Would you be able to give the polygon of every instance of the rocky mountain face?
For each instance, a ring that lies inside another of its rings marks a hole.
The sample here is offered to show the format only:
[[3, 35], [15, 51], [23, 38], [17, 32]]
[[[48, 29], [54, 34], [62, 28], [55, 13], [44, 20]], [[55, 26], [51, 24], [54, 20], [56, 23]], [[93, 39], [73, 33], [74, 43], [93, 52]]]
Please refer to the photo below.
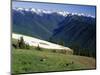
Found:
[[[55, 29], [53, 33], [54, 33], [52, 37], [51, 36], [52, 41], [57, 43], [58, 42], [62, 42], [65, 44], [63, 45], [69, 46], [73, 48], [73, 47], [75, 48], [76, 46], [77, 50], [83, 49], [86, 50], [91, 50], [87, 52], [94, 54], [95, 54], [96, 48], [96, 19], [94, 18], [89, 17], [85, 16], [81, 16], [73, 15], [75, 16], [70, 15], [66, 17], [65, 20], [58, 24], [60, 24], [60, 27], [56, 29]], [[83, 50], [82, 51], [83, 53]]]

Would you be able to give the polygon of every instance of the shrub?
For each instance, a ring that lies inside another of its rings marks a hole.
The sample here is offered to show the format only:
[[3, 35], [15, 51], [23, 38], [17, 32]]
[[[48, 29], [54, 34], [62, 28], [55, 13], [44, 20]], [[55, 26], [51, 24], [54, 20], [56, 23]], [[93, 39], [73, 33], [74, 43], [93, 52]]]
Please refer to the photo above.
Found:
[[30, 49], [30, 48], [29, 44], [26, 44], [26, 49]]
[[35, 48], [40, 51], [42, 50], [39, 45], [38, 43], [38, 46]]
[[16, 44], [12, 44], [12, 47], [17, 48]]
[[59, 53], [66, 54], [68, 52], [65, 50], [59, 50]]
[[55, 50], [52, 50], [53, 53], [57, 53], [57, 50], [53, 49]]
[[60, 40], [59, 42], [58, 40], [58, 44], [64, 46], [65, 46], [65, 45], [64, 41]]

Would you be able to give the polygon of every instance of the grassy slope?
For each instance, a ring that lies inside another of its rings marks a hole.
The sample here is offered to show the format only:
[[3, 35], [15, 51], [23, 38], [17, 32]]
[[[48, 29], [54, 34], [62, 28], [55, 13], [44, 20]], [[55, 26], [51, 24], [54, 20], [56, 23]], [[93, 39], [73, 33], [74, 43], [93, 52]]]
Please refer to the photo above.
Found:
[[[91, 69], [95, 68], [95, 59], [87, 57], [72, 55], [67, 55], [58, 53], [54, 53], [49, 50], [46, 50], [46, 49], [42, 51], [39, 51], [35, 49], [37, 48], [33, 48], [29, 50], [14, 49], [13, 47], [12, 54], [12, 73], [20, 73], [35, 72], [41, 72], [52, 71], [56, 71], [69, 70], [84, 69]], [[47, 59], [45, 61], [41, 61], [42, 57], [43, 58]], [[72, 63], [72, 61], [75, 63], [71, 64], [68, 63]], [[67, 65], [68, 64], [70, 65]]]

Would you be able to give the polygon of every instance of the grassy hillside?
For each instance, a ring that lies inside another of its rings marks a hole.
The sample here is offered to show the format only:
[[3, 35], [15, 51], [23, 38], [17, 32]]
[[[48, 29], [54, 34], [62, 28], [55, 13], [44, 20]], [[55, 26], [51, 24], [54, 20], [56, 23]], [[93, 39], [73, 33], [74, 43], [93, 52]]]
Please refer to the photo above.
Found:
[[95, 69], [95, 59], [87, 57], [72, 55], [70, 55], [58, 53], [53, 52], [50, 50], [43, 49], [40, 51], [33, 47], [27, 50], [28, 49], [17, 49], [13, 48], [12, 51], [12, 73], [20, 73], [35, 72], [40, 72], [55, 71], [64, 71], [71, 70], [86, 69]]

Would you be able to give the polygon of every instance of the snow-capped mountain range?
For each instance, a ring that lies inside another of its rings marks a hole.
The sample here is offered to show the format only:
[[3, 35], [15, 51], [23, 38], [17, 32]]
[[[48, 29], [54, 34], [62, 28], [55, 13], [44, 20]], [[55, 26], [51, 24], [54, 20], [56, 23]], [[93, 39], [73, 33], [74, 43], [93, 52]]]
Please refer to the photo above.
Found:
[[88, 15], [83, 14], [85, 13], [78, 13], [74, 12], [76, 13], [72, 13], [65, 11], [61, 11], [49, 10], [41, 9], [31, 8], [27, 8], [15, 7], [17, 8], [13, 8], [13, 10], [20, 11], [23, 15], [24, 13], [24, 11], [29, 11], [33, 13], [35, 13], [42, 16], [44, 14], [48, 14], [57, 13], [58, 14], [66, 17], [68, 14], [81, 16], [85, 16], [95, 18], [94, 16], [88, 14]]
[[[81, 51], [79, 52], [83, 54], [84, 51], [83, 50], [87, 49], [88, 51], [86, 52], [94, 53], [93, 57], [94, 56], [95, 58], [96, 42], [96, 19], [95, 17], [90, 15], [86, 15], [82, 13], [71, 13], [64, 11], [45, 10], [43, 9], [26, 8], [25, 8], [13, 8], [12, 12], [13, 32], [16, 33], [30, 36], [43, 40], [49, 41], [55, 43], [63, 42], [65, 46], [72, 48], [74, 48], [73, 47], [73, 45], [76, 45], [75, 49], [77, 46], [77, 44]], [[77, 53], [78, 51], [79, 49], [77, 49], [76, 52]]]
[[[71, 22], [72, 24], [73, 19], [79, 22], [79, 21], [81, 22], [88, 23], [92, 24], [90, 23], [94, 22], [94, 19], [96, 19], [92, 16], [86, 16], [86, 15], [82, 13], [78, 14], [80, 13], [70, 13], [65, 11], [61, 11], [47, 10], [42, 9], [28, 8], [23, 8], [15, 7], [17, 8], [13, 8], [12, 12], [13, 22], [13, 31], [15, 32], [24, 34], [37, 37], [37, 38], [48, 39], [55, 33], [54, 30], [58, 29], [58, 31], [60, 27], [60, 31], [63, 26], [62, 22], [66, 19], [67, 24], [68, 23]], [[43, 34], [47, 34], [48, 35], [43, 35]]]

